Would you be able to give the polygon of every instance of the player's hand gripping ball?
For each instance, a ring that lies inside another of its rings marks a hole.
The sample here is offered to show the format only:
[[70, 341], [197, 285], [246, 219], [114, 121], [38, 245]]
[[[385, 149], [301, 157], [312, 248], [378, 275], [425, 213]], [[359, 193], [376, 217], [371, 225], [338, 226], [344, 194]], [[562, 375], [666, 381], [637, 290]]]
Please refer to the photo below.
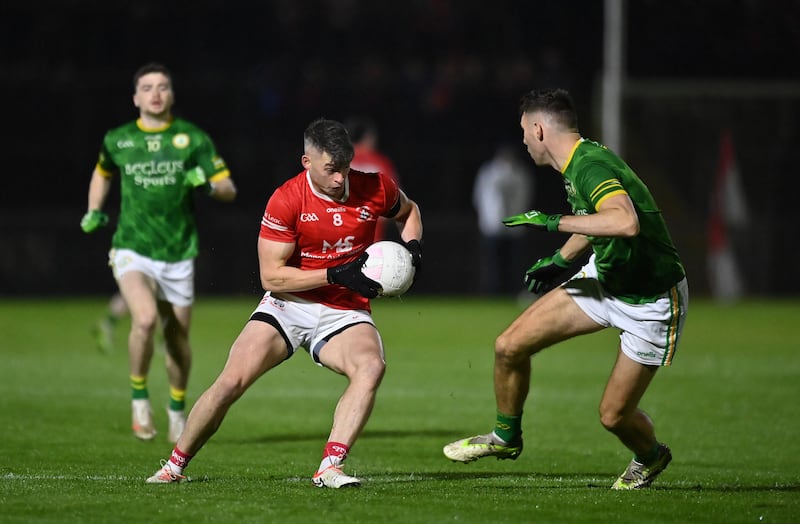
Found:
[[379, 241], [368, 247], [366, 251], [369, 255], [362, 269], [363, 273], [369, 278], [378, 282], [381, 286], [380, 296], [395, 297], [402, 295], [410, 288], [413, 283], [416, 269], [413, 264], [413, 257], [411, 253], [406, 247], [399, 243], [391, 241]]

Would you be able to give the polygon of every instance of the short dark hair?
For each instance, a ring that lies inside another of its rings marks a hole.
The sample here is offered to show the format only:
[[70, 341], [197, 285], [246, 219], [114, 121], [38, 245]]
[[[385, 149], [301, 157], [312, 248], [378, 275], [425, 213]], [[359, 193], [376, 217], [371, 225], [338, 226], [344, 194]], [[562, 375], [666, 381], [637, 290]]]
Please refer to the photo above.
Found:
[[354, 155], [354, 149], [347, 131], [344, 125], [337, 121], [320, 118], [311, 122], [304, 132], [304, 148], [312, 147], [322, 152], [327, 152], [331, 157], [333, 165], [338, 170], [348, 167], [352, 160]]
[[558, 88], [557, 89], [533, 90], [522, 96], [520, 102], [520, 116], [529, 113], [540, 111], [555, 116], [558, 121], [565, 127], [578, 132], [578, 120], [574, 102], [569, 92], [564, 89]]
[[142, 66], [134, 73], [133, 80], [134, 93], [138, 86], [138, 82], [142, 76], [152, 73], [160, 73], [167, 77], [171, 85], [172, 83], [172, 75], [168, 68], [163, 64], [155, 62], [151, 62]]

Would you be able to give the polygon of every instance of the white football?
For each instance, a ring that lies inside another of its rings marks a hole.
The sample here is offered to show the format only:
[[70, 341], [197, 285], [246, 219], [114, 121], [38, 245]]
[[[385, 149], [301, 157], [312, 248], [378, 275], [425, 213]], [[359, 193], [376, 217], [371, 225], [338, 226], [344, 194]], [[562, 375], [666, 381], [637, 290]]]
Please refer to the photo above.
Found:
[[381, 296], [396, 297], [406, 292], [412, 285], [415, 273], [415, 268], [412, 263], [412, 256], [409, 250], [398, 242], [390, 241], [378, 241], [367, 248], [368, 257], [361, 271], [367, 276], [380, 284], [382, 288]]

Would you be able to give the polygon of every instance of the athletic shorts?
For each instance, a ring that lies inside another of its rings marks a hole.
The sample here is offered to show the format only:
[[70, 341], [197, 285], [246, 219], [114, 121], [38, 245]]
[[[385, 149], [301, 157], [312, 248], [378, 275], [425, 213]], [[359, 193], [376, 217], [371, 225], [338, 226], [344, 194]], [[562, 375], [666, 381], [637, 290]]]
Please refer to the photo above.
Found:
[[112, 249], [109, 253], [109, 264], [117, 281], [126, 273], [132, 271], [140, 272], [153, 279], [156, 284], [156, 293], [157, 299], [166, 301], [177, 306], [190, 306], [194, 300], [194, 260], [192, 259], [177, 262], [168, 262], [158, 261], [141, 255], [129, 249]]
[[277, 293], [267, 292], [249, 319], [257, 320], [269, 323], [279, 331], [287, 344], [288, 352], [287, 358], [291, 357], [298, 348], [304, 347], [315, 363], [322, 366], [319, 356], [322, 347], [335, 335], [356, 324], [365, 323], [375, 326], [370, 313], [365, 310], [344, 310], [305, 300], [287, 293]]
[[600, 326], [620, 328], [621, 350], [632, 360], [647, 365], [669, 366], [672, 362], [684, 326], [688, 305], [688, 284], [685, 278], [652, 302], [641, 304], [631, 304], [623, 301], [608, 293], [597, 279], [597, 272], [593, 254], [587, 264], [569, 280], [562, 285], [581, 309]]

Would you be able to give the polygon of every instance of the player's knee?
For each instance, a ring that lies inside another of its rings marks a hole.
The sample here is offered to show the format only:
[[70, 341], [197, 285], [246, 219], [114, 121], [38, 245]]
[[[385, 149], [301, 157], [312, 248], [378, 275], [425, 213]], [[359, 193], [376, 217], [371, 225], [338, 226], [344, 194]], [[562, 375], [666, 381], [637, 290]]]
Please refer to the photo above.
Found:
[[138, 331], [145, 335], [150, 336], [154, 334], [157, 324], [157, 317], [154, 313], [153, 315], [138, 315], [131, 320], [131, 329]]
[[217, 380], [212, 387], [214, 400], [218, 405], [229, 406], [235, 402], [239, 398], [243, 395], [247, 388], [244, 381], [238, 377], [222, 375]]
[[366, 381], [376, 388], [381, 382], [385, 373], [386, 367], [385, 361], [381, 358], [376, 356], [376, 357], [371, 358], [359, 365], [357, 373], [361, 379]]
[[519, 344], [515, 343], [513, 339], [504, 332], [495, 339], [495, 358], [502, 361], [513, 362], [524, 358], [528, 358], [528, 355], [524, 353], [523, 349]]
[[605, 429], [613, 433], [622, 426], [625, 418], [624, 413], [620, 410], [612, 406], [601, 404], [599, 411], [599, 416], [600, 422]]

